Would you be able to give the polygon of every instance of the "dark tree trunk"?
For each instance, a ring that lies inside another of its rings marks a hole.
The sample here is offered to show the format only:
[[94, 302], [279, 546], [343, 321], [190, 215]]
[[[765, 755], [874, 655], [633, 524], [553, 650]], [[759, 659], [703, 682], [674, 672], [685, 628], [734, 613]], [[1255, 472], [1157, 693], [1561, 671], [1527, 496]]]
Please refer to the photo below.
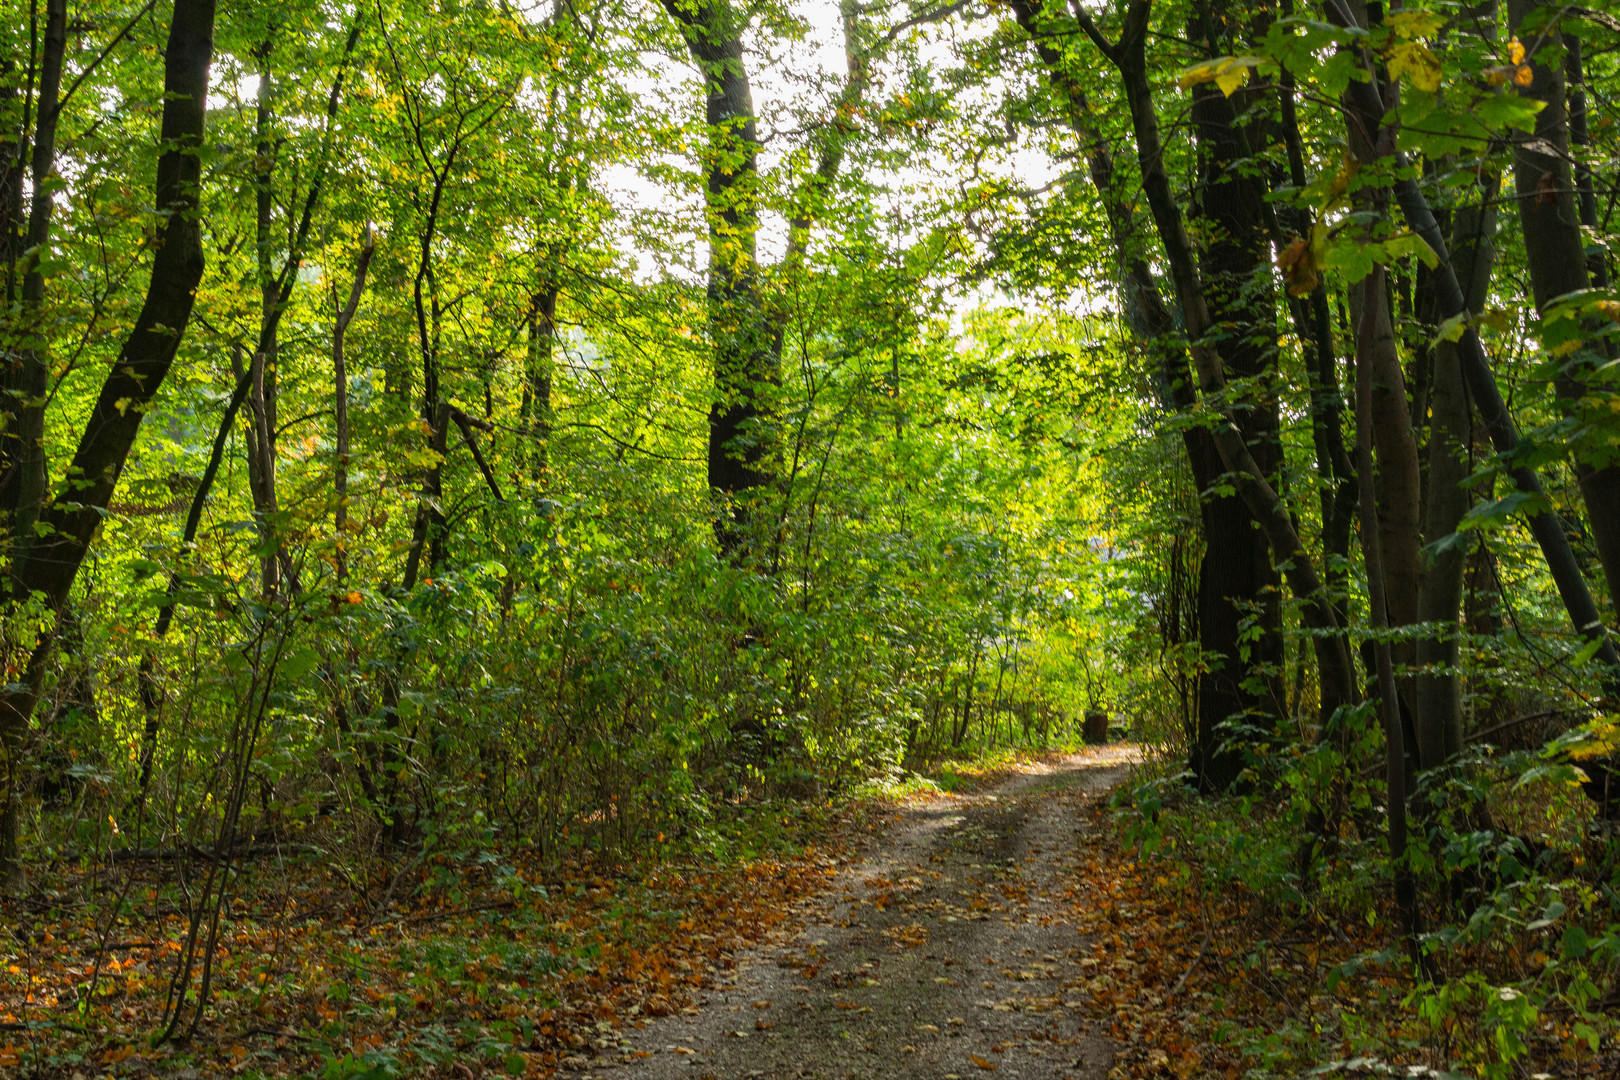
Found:
[[[1432, 553], [1425, 564], [1418, 597], [1418, 621], [1433, 630], [1417, 640], [1414, 714], [1419, 768], [1426, 770], [1443, 765], [1463, 750], [1461, 682], [1457, 669], [1459, 657], [1457, 633], [1463, 598], [1463, 578], [1468, 550], [1466, 543], [1440, 543], [1452, 535], [1477, 494], [1463, 484], [1472, 473], [1473, 421], [1456, 343], [1442, 340], [1435, 344], [1430, 363], [1429, 413], [1424, 538]], [[1495, 256], [1493, 238], [1495, 230], [1494, 189], [1481, 190], [1481, 202], [1456, 211], [1453, 218], [1453, 254], [1470, 312], [1482, 309]], [[1427, 325], [1439, 325], [1433, 309], [1432, 285], [1425, 278], [1419, 285], [1421, 315]]]
[[[146, 410], [165, 380], [190, 317], [204, 265], [197, 197], [202, 172], [198, 151], [204, 138], [209, 67], [212, 59], [215, 0], [176, 0], [165, 52], [165, 76], [160, 137], [165, 148], [157, 167], [154, 204], [166, 217], [158, 232], [152, 271], [143, 306], [101, 390], [83, 430], [60, 497], [49, 502], [39, 517], [39, 538], [15, 559], [7, 603], [18, 604], [31, 593], [40, 595], [51, 613], [61, 611], [137, 436]], [[0, 744], [8, 757], [7, 772], [15, 775], [15, 759], [25, 744], [45, 664], [29, 665], [37, 673], [0, 693]], [[0, 872], [11, 877], [16, 871], [15, 802], [9, 797], [0, 826]], [[35, 656], [49, 650], [48, 639], [34, 649]]]
[[281, 307], [280, 282], [273, 266], [276, 144], [272, 133], [275, 78], [270, 59], [274, 42], [266, 40], [256, 52], [260, 63], [255, 119], [257, 141], [253, 178], [255, 205], [255, 244], [256, 266], [261, 305], [258, 344], [249, 361], [249, 428], [246, 440], [250, 487], [260, 534], [261, 586], [265, 599], [274, 598], [280, 587], [280, 541], [277, 535], [277, 369]]
[[[1222, 724], [1238, 716], [1258, 729], [1273, 730], [1285, 707], [1281, 675], [1284, 663], [1278, 578], [1265, 541], [1240, 495], [1215, 492], [1226, 470], [1211, 438], [1189, 447], [1204, 500], [1202, 513], [1206, 542], [1199, 583], [1199, 639], [1211, 669], [1200, 679], [1198, 733], [1191, 766], [1203, 790], [1229, 789], [1245, 766], [1242, 751], [1230, 744]], [[1264, 182], [1254, 174], [1247, 140], [1232, 99], [1206, 85], [1194, 92], [1192, 119], [1200, 160], [1194, 211], [1206, 240], [1198, 263], [1224, 373], [1248, 388], [1228, 401], [1236, 426], [1260, 471], [1275, 485], [1283, 462], [1275, 409], [1267, 398], [1275, 364], [1275, 305], [1269, 289], [1270, 261]]]
[[[49, 360], [42, 315], [46, 279], [40, 267], [49, 241], [54, 204], [56, 134], [60, 111], [60, 90], [66, 47], [66, 0], [49, 0], [46, 9], [46, 27], [40, 51], [37, 93], [37, 121], [34, 128], [30, 172], [31, 197], [25, 233], [17, 252], [22, 262], [21, 304], [14, 322], [7, 326], [0, 343], [11, 354], [0, 374], [0, 539], [9, 549], [13, 571], [19, 567], [34, 536], [34, 525], [46, 499], [47, 473], [44, 439]], [[17, 150], [26, 147], [27, 132], [20, 133]], [[20, 187], [16, 195], [16, 213], [21, 212]]]
[[[1595, 646], [1595, 657], [1605, 670], [1605, 691], [1612, 696], [1620, 695], [1620, 659], [1574, 553], [1562, 521], [1548, 506], [1540, 479], [1530, 466], [1520, 463], [1505, 470], [1521, 492], [1538, 497], [1525, 516], [1575, 631]], [[1467, 301], [1452, 263], [1447, 241], [1425, 195], [1411, 175], [1400, 174], [1394, 185], [1394, 195], [1410, 228], [1435, 252], [1439, 261], [1433, 279], [1438, 314], [1445, 319], [1467, 314]], [[1501, 455], [1512, 455], [1521, 442], [1476, 331], [1468, 326], [1457, 343], [1464, 380], [1493, 448]], [[1347, 93], [1355, 99], [1355, 110], [1364, 115], [1382, 114], [1376, 80], [1366, 83], [1351, 81]], [[1336, 2], [1329, 2], [1326, 13], [1339, 25], [1353, 25], [1349, 12]], [[1411, 169], [1403, 153], [1391, 155], [1399, 170]]]
[[531, 299], [528, 323], [528, 339], [524, 383], [519, 417], [530, 439], [526, 451], [530, 478], [534, 486], [536, 499], [543, 499], [548, 486], [550, 441], [553, 427], [553, 369], [556, 332], [556, 307], [560, 288], [555, 280], [547, 279]]
[[[1275, 573], [1263, 538], [1241, 496], [1218, 493], [1225, 467], [1210, 432], [1199, 426], [1182, 429], [1190, 468], [1201, 497], [1200, 512], [1207, 552], [1199, 567], [1197, 618], [1199, 648], [1210, 667], [1197, 681], [1197, 720], [1190, 765], [1203, 790], [1225, 790], [1244, 767], [1241, 753], [1221, 747], [1226, 738], [1217, 727], [1230, 716], [1276, 715], [1281, 689], [1274, 677], [1250, 678], [1255, 669], [1281, 671], [1282, 651]], [[1059, 44], [1075, 23], [1051, 0], [1017, 0], [1012, 9], [1037, 48], [1051, 82], [1064, 101], [1069, 122], [1084, 143], [1090, 175], [1103, 200], [1120, 277], [1127, 323], [1142, 347], [1159, 360], [1161, 391], [1167, 406], [1186, 413], [1196, 407], [1196, 393], [1187, 372], [1184, 340], [1144, 257], [1134, 249], [1135, 214], [1118, 184], [1113, 157], [1093, 118], [1090, 105]], [[1201, 209], [1218, 239], [1204, 254], [1205, 275], [1223, 283], [1221, 318], [1240, 328], [1221, 342], [1223, 360], [1231, 347], [1234, 370], [1246, 377], [1263, 374], [1271, 362], [1267, 351], [1247, 344], [1244, 330], [1273, 317], [1268, 300], [1249, 302], [1244, 289], [1258, 266], [1268, 266], [1265, 231], [1254, 182], [1229, 170], [1244, 151], [1229, 104], [1204, 98], [1194, 112], [1204, 156]], [[1281, 464], [1275, 413], [1249, 396], [1238, 418], [1269, 475]], [[1239, 643], [1246, 619], [1258, 617], [1264, 632], [1245, 660]], [[1257, 693], [1255, 682], [1269, 687]]]
[[1165, 172], [1158, 124], [1145, 63], [1145, 43], [1151, 6], [1149, 0], [1132, 0], [1127, 11], [1122, 40], [1116, 45], [1107, 41], [1083, 9], [1076, 14], [1083, 29], [1120, 73], [1126, 91], [1146, 195], [1182, 309], [1190, 353], [1204, 399], [1215, 411], [1215, 420], [1209, 430], [1227, 473], [1271, 548], [1274, 565], [1285, 566], [1288, 584], [1303, 604], [1304, 623], [1319, 633], [1319, 647], [1325, 655], [1321, 692], [1324, 712], [1329, 715], [1340, 705], [1356, 700], [1353, 671], [1336, 614], [1312, 560], [1304, 549], [1287, 507], [1252, 454], [1235, 421], [1220, 354], [1212, 337], [1215, 327], [1194, 260], [1194, 253]]
[[704, 78], [709, 144], [705, 155], [707, 216], [709, 228], [708, 324], [713, 352], [714, 396], [709, 415], [707, 476], [710, 489], [721, 503], [715, 522], [716, 537], [724, 554], [737, 559], [752, 533], [752, 493], [770, 480], [773, 439], [769, 424], [770, 398], [779, 378], [768, 317], [762, 301], [757, 260], [758, 192], [757, 158], [761, 148], [748, 76], [741, 47], [745, 21], [727, 0], [664, 0]]
[[[1517, 140], [1514, 151], [1515, 201], [1520, 219], [1536, 306], [1543, 312], [1556, 298], [1591, 286], [1575, 180], [1569, 162], [1570, 135], [1562, 65], [1546, 62], [1562, 44], [1558, 26], [1536, 24], [1523, 35], [1526, 41], [1540, 43], [1528, 59], [1534, 78], [1520, 93], [1545, 104], [1536, 117], [1534, 135]], [[1593, 464], [1578, 449], [1575, 466], [1591, 532], [1608, 585], [1611, 614], [1620, 609], [1620, 464]], [[1555, 385], [1563, 410], [1577, 415], [1594, 406], [1607, 413], [1606, 397], [1592, 394], [1587, 385], [1595, 369], [1614, 358], [1605, 338], [1596, 349], [1578, 349], [1570, 355]], [[1560, 10], [1540, 0], [1510, 0], [1510, 23], [1516, 30], [1534, 11], [1555, 20]]]
[[[370, 264], [375, 252], [374, 238], [369, 225], [365, 231], [360, 252], [357, 257], [349, 295], [345, 303], [338, 308], [334, 320], [332, 341], [335, 455], [334, 489], [335, 501], [334, 519], [336, 578], [340, 590], [346, 586], [349, 506], [350, 427], [348, 405], [348, 376], [345, 352], [347, 331], [357, 313], [364, 292]], [[338, 298], [334, 287], [333, 300]]]

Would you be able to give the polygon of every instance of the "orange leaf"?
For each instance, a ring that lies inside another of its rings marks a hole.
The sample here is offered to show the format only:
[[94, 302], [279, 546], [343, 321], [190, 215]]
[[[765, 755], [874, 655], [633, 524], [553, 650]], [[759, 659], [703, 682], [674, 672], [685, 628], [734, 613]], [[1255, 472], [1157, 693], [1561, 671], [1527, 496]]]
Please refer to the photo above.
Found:
[[974, 1054], [970, 1054], [970, 1059], [974, 1065], [983, 1070], [990, 1071], [996, 1070], [997, 1065], [989, 1061]]

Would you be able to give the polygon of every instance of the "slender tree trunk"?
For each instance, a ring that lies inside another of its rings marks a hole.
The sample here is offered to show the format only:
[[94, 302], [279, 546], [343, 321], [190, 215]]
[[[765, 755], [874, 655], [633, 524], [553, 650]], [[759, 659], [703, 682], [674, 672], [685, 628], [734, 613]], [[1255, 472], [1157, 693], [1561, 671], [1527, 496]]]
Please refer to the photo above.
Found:
[[268, 39], [258, 48], [259, 74], [255, 118], [257, 140], [254, 171], [256, 265], [261, 304], [258, 343], [250, 359], [250, 437], [245, 441], [248, 448], [250, 486], [260, 531], [261, 589], [266, 600], [275, 597], [280, 588], [279, 561], [281, 543], [277, 533], [277, 361], [279, 352], [280, 286], [273, 263], [275, 168], [278, 147], [273, 137], [275, 77], [270, 60], [274, 42]]
[[[46, 499], [47, 473], [44, 439], [49, 360], [43, 317], [45, 277], [40, 265], [47, 255], [55, 200], [55, 156], [61, 82], [66, 49], [66, 0], [47, 0], [46, 25], [39, 58], [37, 94], [37, 121], [33, 132], [29, 215], [19, 255], [23, 264], [21, 303], [15, 322], [5, 328], [0, 344], [14, 354], [0, 374], [0, 539], [9, 551], [13, 571], [23, 565], [34, 534], [34, 525]], [[26, 133], [19, 135], [18, 150], [26, 146]], [[28, 584], [18, 579], [15, 587], [26, 591]]]
[[1122, 41], [1117, 46], [1107, 41], [1083, 10], [1078, 17], [1085, 32], [1119, 71], [1124, 82], [1142, 173], [1144, 190], [1164, 249], [1183, 312], [1190, 352], [1205, 401], [1215, 409], [1217, 418], [1210, 430], [1224, 466], [1271, 547], [1274, 563], [1286, 567], [1286, 579], [1304, 606], [1304, 622], [1318, 632], [1328, 656], [1322, 690], [1324, 714], [1356, 699], [1353, 672], [1338, 620], [1313, 563], [1301, 544], [1287, 507], [1253, 457], [1242, 434], [1232, 419], [1220, 354], [1212, 344], [1215, 328], [1195, 265], [1192, 247], [1169, 185], [1145, 61], [1145, 43], [1151, 0], [1130, 0]]
[[531, 299], [530, 305], [525, 375], [520, 410], [520, 420], [529, 437], [525, 451], [536, 500], [543, 500], [549, 485], [550, 443], [553, 426], [553, 370], [556, 335], [556, 307], [559, 295], [559, 284], [549, 276]]
[[[1580, 39], [1566, 30], [1562, 35], [1565, 48], [1565, 75], [1567, 86], [1569, 139], [1572, 145], [1585, 148], [1590, 145], [1583, 57]], [[1579, 199], [1581, 222], [1584, 228], [1595, 230], [1600, 226], [1592, 170], [1583, 160], [1577, 160], [1574, 169]], [[1588, 274], [1594, 287], [1607, 289], [1610, 277], [1607, 256], [1601, 252], [1589, 255], [1587, 261]]]
[[[4, 302], [8, 311], [18, 301], [20, 289], [19, 271], [22, 254], [25, 249], [25, 217], [23, 203], [23, 183], [26, 161], [27, 134], [20, 124], [0, 137], [0, 258], [4, 263]], [[0, 115], [11, 115], [20, 95], [14, 74], [25, 65], [10, 55], [0, 58]], [[7, 431], [15, 406], [11, 399], [0, 400], [0, 408], [7, 420]], [[10, 385], [1, 378], [0, 385]], [[10, 457], [0, 456], [0, 462]]]
[[[1461, 680], [1458, 671], [1458, 623], [1462, 608], [1464, 571], [1468, 552], [1466, 544], [1441, 543], [1453, 535], [1477, 493], [1463, 485], [1472, 472], [1473, 422], [1456, 343], [1442, 340], [1435, 344], [1431, 364], [1424, 540], [1431, 553], [1425, 565], [1418, 597], [1418, 619], [1428, 630], [1416, 643], [1417, 674], [1414, 707], [1419, 767], [1426, 770], [1442, 766], [1463, 750]], [[1453, 214], [1453, 249], [1470, 312], [1483, 307], [1494, 258], [1495, 214], [1492, 188], [1481, 191], [1481, 204], [1461, 208]], [[1425, 310], [1429, 324], [1439, 323]], [[1425, 309], [1432, 305], [1432, 296], [1426, 296]], [[1420, 292], [1433, 292], [1425, 283]]]
[[[158, 163], [153, 203], [165, 217], [157, 233], [152, 272], [143, 306], [95, 402], [66, 475], [73, 483], [61, 498], [50, 500], [39, 517], [42, 533], [15, 562], [6, 603], [17, 605], [31, 592], [42, 596], [51, 615], [62, 608], [116, 485], [147, 408], [167, 376], [189, 319], [205, 264], [196, 200], [201, 177], [199, 150], [204, 138], [209, 67], [212, 59], [215, 0], [176, 0], [165, 50], [165, 75], [160, 136], [165, 149]], [[46, 665], [32, 663], [25, 681], [0, 690], [0, 747], [6, 755], [5, 773], [15, 777]], [[0, 820], [0, 875], [13, 878], [17, 870], [15, 793], [11, 792]], [[50, 650], [50, 630], [33, 652], [36, 657]]]
[[[1575, 178], [1569, 164], [1570, 129], [1562, 66], [1547, 60], [1563, 44], [1556, 21], [1544, 27], [1539, 22], [1522, 35], [1537, 50], [1525, 59], [1533, 69], [1532, 82], [1519, 93], [1545, 105], [1537, 115], [1533, 137], [1520, 137], [1514, 144], [1515, 201], [1520, 219], [1536, 306], [1542, 312], [1559, 297], [1591, 286]], [[1609, 589], [1611, 615], [1620, 610], [1620, 465], [1590, 463], [1591, 450], [1576, 449], [1575, 468], [1592, 535]], [[1606, 338], [1594, 348], [1577, 348], [1566, 361], [1555, 385], [1562, 409], [1575, 416], [1597, 408], [1607, 417], [1609, 396], [1588, 386], [1596, 370], [1614, 358]], [[1509, 20], [1516, 32], [1533, 11], [1555, 21], [1560, 9], [1541, 0], [1509, 0]]]
[[336, 576], [339, 590], [346, 586], [348, 562], [347, 558], [349, 510], [350, 425], [349, 418], [348, 383], [345, 349], [347, 331], [356, 315], [364, 292], [370, 264], [375, 251], [374, 236], [368, 224], [364, 232], [361, 249], [356, 260], [349, 296], [337, 312], [334, 320], [332, 341], [335, 463], [334, 478], [334, 521]]
[[[237, 415], [253, 390], [252, 372], [240, 364], [239, 349], [232, 351], [236, 385], [219, 424], [205, 469], [192, 498], [181, 540], [181, 552], [189, 552], [200, 528], [202, 513], [223, 460], [224, 450]], [[273, 338], [295, 283], [316, 207], [319, 202], [330, 157], [330, 142], [322, 146], [321, 156], [293, 238], [291, 250], [278, 278], [273, 303], [268, 300], [260, 324], [261, 348], [267, 336]], [[156, 651], [155, 644], [144, 649], [138, 668], [138, 693], [145, 717], [139, 751], [139, 786], [130, 806], [137, 809], [146, 798], [153, 771], [161, 720], [162, 690], [158, 680]], [[356, 17], [345, 46], [343, 60], [329, 94], [326, 117], [329, 132], [339, 109], [346, 65], [358, 42], [360, 25]], [[154, 642], [161, 642], [171, 628], [181, 581], [179, 569], [170, 573], [164, 604], [160, 607], [153, 631]], [[258, 459], [253, 449], [256, 426], [249, 426], [250, 468]]]
[[[1408, 405], [1407, 390], [1394, 335], [1385, 268], [1379, 265], [1352, 287], [1352, 315], [1354, 319], [1358, 380], [1368, 380], [1367, 415], [1377, 468], [1375, 478], [1358, 468], [1363, 483], [1375, 483], [1377, 491], [1375, 519], [1384, 598], [1383, 614], [1389, 629], [1409, 628], [1417, 621], [1421, 570], [1420, 541], [1420, 474], [1417, 441]], [[1416, 688], [1411, 672], [1415, 664], [1415, 646], [1409, 638], [1394, 643], [1387, 639], [1374, 645], [1377, 657], [1387, 652], [1396, 671], [1395, 715], [1403, 728], [1402, 744], [1411, 755], [1417, 746], [1411, 704]], [[1406, 763], [1408, 785], [1415, 775], [1417, 762], [1410, 757]], [[1369, 664], [1370, 675], [1377, 676], [1376, 664]], [[1369, 538], [1363, 533], [1364, 553]]]
[[1388, 587], [1381, 551], [1382, 529], [1378, 520], [1377, 475], [1373, 466], [1373, 443], [1378, 423], [1373, 402], [1378, 374], [1373, 364], [1357, 363], [1358, 473], [1361, 477], [1360, 504], [1361, 533], [1369, 596], [1369, 622], [1372, 629], [1379, 702], [1386, 739], [1386, 793], [1389, 857], [1393, 880], [1393, 891], [1404, 934], [1415, 959], [1422, 961], [1416, 887], [1407, 859], [1407, 798], [1406, 761], [1400, 703], [1389, 636]]
[[[1273, 677], [1270, 693], [1253, 691], [1253, 671], [1281, 670], [1280, 610], [1276, 598], [1277, 576], [1243, 499], [1219, 491], [1225, 467], [1209, 431], [1193, 425], [1181, 429], [1189, 464], [1200, 495], [1200, 514], [1207, 555], [1199, 564], [1197, 617], [1199, 649], [1208, 667], [1198, 675], [1196, 736], [1192, 741], [1190, 767], [1203, 790], [1226, 790], [1243, 770], [1243, 754], [1228, 746], [1220, 724], [1230, 717], [1277, 713], [1280, 689]], [[1034, 43], [1050, 81], [1064, 101], [1069, 122], [1083, 143], [1090, 175], [1103, 201], [1122, 288], [1126, 321], [1142, 348], [1158, 358], [1162, 395], [1169, 406], [1182, 413], [1196, 409], [1196, 394], [1187, 373], [1183, 337], [1161, 295], [1150, 266], [1134, 248], [1135, 213], [1118, 183], [1113, 157], [1095, 122], [1090, 105], [1061, 45], [1075, 23], [1054, 0], [1016, 0], [1012, 10]], [[1229, 169], [1245, 151], [1235, 129], [1235, 115], [1224, 99], [1204, 97], [1195, 105], [1195, 119], [1204, 153], [1201, 210], [1220, 239], [1206, 253], [1207, 270], [1226, 286], [1223, 295], [1229, 302], [1217, 317], [1247, 328], [1228, 335], [1222, 345], [1253, 338], [1253, 324], [1275, 316], [1245, 299], [1245, 287], [1256, 268], [1270, 268], [1255, 184]], [[1281, 462], [1274, 412], [1250, 394], [1238, 415], [1270, 472]], [[1263, 376], [1270, 363], [1267, 350], [1241, 346], [1233, 350], [1244, 377]], [[1245, 623], [1257, 609], [1263, 632], [1243, 657]]]
[[[1606, 691], [1612, 696], [1620, 696], [1620, 661], [1558, 515], [1551, 510], [1538, 476], [1531, 467], [1516, 463], [1506, 471], [1521, 492], [1537, 497], [1525, 515], [1575, 631], [1596, 645], [1596, 659], [1604, 666]], [[1433, 276], [1440, 317], [1446, 319], [1467, 314], [1467, 302], [1454, 268], [1447, 243], [1426, 197], [1411, 176], [1403, 172], [1394, 183], [1394, 195], [1410, 228], [1435, 252], [1439, 261]], [[1457, 344], [1465, 383], [1494, 449], [1503, 456], [1511, 455], [1520, 445], [1519, 435], [1498, 387], [1476, 330], [1467, 326]], [[1351, 82], [1347, 92], [1357, 98], [1357, 110], [1364, 115], [1377, 114], [1380, 108], [1375, 82]], [[1338, 25], [1356, 25], [1348, 11], [1336, 0], [1328, 0], [1327, 13]], [[1410, 171], [1410, 164], [1399, 150], [1392, 156], [1397, 169]]]
[[709, 145], [705, 155], [706, 199], [710, 252], [708, 277], [709, 331], [713, 349], [714, 395], [709, 417], [707, 477], [710, 489], [722, 503], [714, 526], [721, 551], [737, 559], [752, 532], [751, 494], [770, 480], [773, 440], [769, 426], [770, 398], [779, 377], [761, 293], [757, 258], [758, 192], [757, 158], [761, 148], [748, 74], [743, 61], [742, 36], [746, 22], [727, 0], [664, 0], [665, 8], [677, 24], [704, 79]]
[[[1225, 374], [1242, 381], [1243, 393], [1226, 401], [1256, 465], [1272, 483], [1281, 474], [1282, 454], [1275, 409], [1267, 399], [1275, 365], [1275, 305], [1270, 293], [1271, 261], [1264, 211], [1265, 183], [1242, 166], [1251, 153], [1236, 110], [1243, 102], [1202, 85], [1193, 93], [1192, 122], [1201, 161], [1194, 205], [1199, 235], [1207, 238], [1199, 255], [1199, 273]], [[1200, 678], [1198, 738], [1193, 767], [1202, 788], [1218, 792], [1233, 786], [1245, 764], [1242, 751], [1229, 743], [1223, 723], [1237, 716], [1254, 728], [1274, 731], [1284, 707], [1280, 674], [1284, 662], [1278, 575], [1272, 564], [1266, 540], [1256, 528], [1242, 496], [1213, 492], [1226, 469], [1211, 439], [1197, 448], [1206, 474], [1203, 510], [1207, 554], [1200, 567], [1199, 595], [1200, 645], [1215, 650], [1211, 670]]]

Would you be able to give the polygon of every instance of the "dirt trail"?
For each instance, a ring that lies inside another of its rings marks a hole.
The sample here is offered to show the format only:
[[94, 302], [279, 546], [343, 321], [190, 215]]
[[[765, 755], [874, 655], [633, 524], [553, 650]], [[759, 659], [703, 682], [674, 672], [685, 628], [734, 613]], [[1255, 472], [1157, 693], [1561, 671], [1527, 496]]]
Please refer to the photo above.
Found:
[[926, 1077], [1104, 1078], [1112, 1062], [1112, 1044], [1089, 1033], [1077, 990], [1097, 964], [1083, 938], [1066, 920], [1076, 901], [1052, 888], [1070, 862], [1080, 805], [1101, 795], [1122, 777], [1135, 755], [1119, 746], [1031, 768], [987, 791], [921, 800], [903, 809], [894, 825], [791, 922], [789, 931], [740, 958], [725, 982], [699, 997], [697, 1010], [615, 1033], [616, 1046], [564, 1063], [583, 1075], [607, 1080], [736, 1080], [742, 1078], [843, 1080]]

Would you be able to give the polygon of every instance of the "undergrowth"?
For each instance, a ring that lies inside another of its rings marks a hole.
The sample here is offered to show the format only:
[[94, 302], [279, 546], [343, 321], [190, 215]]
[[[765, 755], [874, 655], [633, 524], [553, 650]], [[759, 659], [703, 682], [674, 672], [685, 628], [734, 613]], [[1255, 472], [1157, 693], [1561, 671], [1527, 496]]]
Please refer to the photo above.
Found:
[[[1307, 873], [1300, 873], [1308, 800], [1286, 786], [1219, 798], [1197, 798], [1172, 767], [1152, 765], [1118, 794], [1099, 858], [1126, 875], [1140, 858], [1137, 920], [1173, 941], [1199, 943], [1179, 987], [1139, 1022], [1122, 1020], [1122, 1033], [1148, 1047], [1174, 1028], [1182, 1041], [1210, 1046], [1224, 1076], [1262, 1078], [1331, 1073], [1469, 1076], [1492, 1080], [1537, 1076], [1604, 1077], [1620, 1071], [1620, 893], [1613, 844], [1583, 819], [1584, 801], [1565, 776], [1534, 755], [1479, 756], [1459, 767], [1449, 793], [1416, 819], [1410, 858], [1420, 884], [1422, 926], [1415, 947], [1406, 941], [1391, 901], [1389, 861], [1380, 813], [1348, 813]], [[1374, 810], [1377, 791], [1360, 791], [1349, 800]], [[1208, 1062], [1190, 1064], [1176, 1075], [1197, 1076]]]

